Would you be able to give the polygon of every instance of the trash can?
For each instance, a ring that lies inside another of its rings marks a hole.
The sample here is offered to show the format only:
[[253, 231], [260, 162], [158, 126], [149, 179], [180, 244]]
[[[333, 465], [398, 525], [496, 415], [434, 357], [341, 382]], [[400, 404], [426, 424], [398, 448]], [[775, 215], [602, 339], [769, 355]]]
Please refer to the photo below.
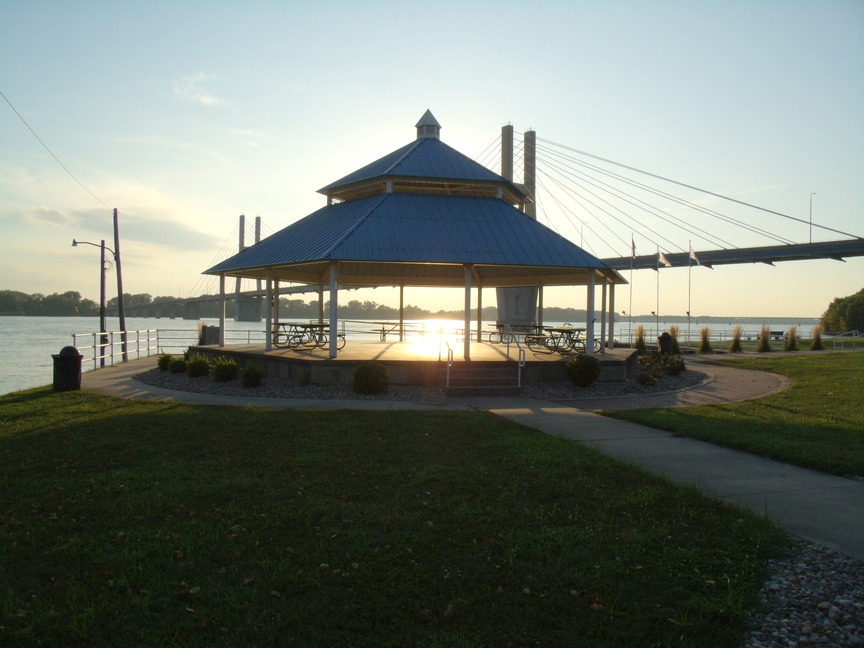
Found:
[[672, 352], [672, 339], [671, 334], [667, 332], [664, 332], [657, 338], [658, 342], [658, 346], [660, 353], [671, 354]]
[[82, 356], [74, 346], [66, 346], [60, 350], [59, 354], [52, 354], [54, 362], [53, 369], [53, 387], [55, 391], [61, 391], [80, 390], [81, 386], [82, 362]]

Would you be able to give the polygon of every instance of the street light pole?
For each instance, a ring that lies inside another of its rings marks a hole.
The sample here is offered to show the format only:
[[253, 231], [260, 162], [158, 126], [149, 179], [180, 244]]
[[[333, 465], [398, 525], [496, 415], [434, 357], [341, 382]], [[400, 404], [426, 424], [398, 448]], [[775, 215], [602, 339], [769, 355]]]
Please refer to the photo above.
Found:
[[105, 251], [108, 250], [117, 261], [117, 255], [115, 251], [105, 245], [105, 239], [101, 240], [99, 244], [73, 239], [72, 246], [76, 247], [83, 244], [89, 245], [100, 248], [100, 335], [100, 366], [104, 368], [105, 362], [105, 358], [104, 354], [107, 341], [106, 314], [106, 272]]
[[810, 217], [809, 219], [810, 223], [809, 228], [810, 232], [810, 237], [809, 242], [812, 243], [812, 207], [813, 201], [812, 199], [815, 194], [816, 196], [815, 192], [811, 192], [810, 197]]

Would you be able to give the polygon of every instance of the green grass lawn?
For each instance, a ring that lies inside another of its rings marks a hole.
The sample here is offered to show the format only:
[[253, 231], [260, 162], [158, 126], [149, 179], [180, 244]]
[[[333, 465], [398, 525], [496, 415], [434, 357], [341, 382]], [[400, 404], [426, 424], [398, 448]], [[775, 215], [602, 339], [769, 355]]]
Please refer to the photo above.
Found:
[[804, 355], [780, 355], [764, 354], [718, 361], [720, 365], [772, 372], [789, 376], [793, 383], [790, 389], [766, 398], [735, 403], [683, 408], [606, 411], [606, 415], [628, 420], [768, 457], [789, 463], [843, 476], [864, 476], [864, 352], [840, 353], [821, 352]]
[[480, 412], [440, 412], [263, 410], [124, 401], [80, 392], [54, 393], [45, 388], [0, 397], [0, 646], [393, 646], [442, 647], [519, 646], [736, 646], [765, 575], [764, 560], [782, 548], [783, 535], [769, 522], [607, 458], [589, 449]]

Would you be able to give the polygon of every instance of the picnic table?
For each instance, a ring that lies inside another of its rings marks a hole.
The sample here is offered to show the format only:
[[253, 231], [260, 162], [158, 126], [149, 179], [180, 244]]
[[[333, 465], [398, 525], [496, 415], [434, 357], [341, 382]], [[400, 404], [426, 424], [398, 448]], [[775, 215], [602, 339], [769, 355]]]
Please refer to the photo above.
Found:
[[[272, 332], [272, 340], [274, 347], [296, 349], [303, 347], [312, 348], [328, 348], [330, 339], [329, 324], [320, 322], [274, 322]], [[342, 349], [346, 342], [344, 334], [337, 333], [337, 349]]]
[[[557, 352], [562, 354], [569, 353], [584, 353], [586, 349], [585, 327], [576, 327], [567, 324], [559, 327], [542, 327], [543, 332], [526, 336], [526, 343], [530, 350], [541, 353], [550, 353]], [[593, 346], [595, 351], [600, 350], [600, 341], [595, 338]]]
[[422, 336], [427, 332], [425, 326], [411, 323], [404, 323], [388, 321], [380, 321], [371, 323], [377, 327], [373, 332], [379, 333], [380, 342], [385, 342], [388, 335], [396, 333], [400, 335], [400, 341], [405, 332], [418, 333]]

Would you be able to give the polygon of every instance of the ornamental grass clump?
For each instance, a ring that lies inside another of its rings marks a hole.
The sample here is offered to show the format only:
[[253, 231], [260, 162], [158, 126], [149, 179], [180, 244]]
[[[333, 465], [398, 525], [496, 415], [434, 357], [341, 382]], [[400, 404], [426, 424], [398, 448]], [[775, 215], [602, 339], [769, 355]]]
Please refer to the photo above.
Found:
[[386, 366], [380, 363], [372, 362], [368, 362], [358, 365], [355, 369], [353, 375], [353, 389], [355, 393], [366, 395], [372, 395], [382, 393], [387, 389], [389, 382], [389, 371]]
[[226, 358], [224, 355], [216, 358], [212, 368], [212, 372], [213, 380], [219, 382], [228, 382], [234, 380], [238, 374], [238, 367], [235, 360]]
[[797, 326], [792, 325], [788, 330], [784, 340], [783, 349], [785, 351], [797, 351]]
[[593, 356], [582, 354], [569, 359], [566, 365], [566, 371], [568, 376], [576, 387], [587, 387], [599, 378], [602, 368], [600, 360]]
[[186, 362], [186, 373], [190, 378], [206, 376], [210, 374], [211, 367], [207, 358], [199, 354], [197, 354]]
[[646, 347], [644, 337], [644, 328], [642, 325], [638, 325], [635, 329], [636, 342], [633, 345], [639, 355], [644, 355], [646, 352]]
[[770, 327], [767, 325], [762, 325], [759, 336], [759, 345], [757, 351], [761, 353], [765, 352], [769, 352], [772, 350], [770, 346]]
[[680, 355], [680, 348], [678, 338], [680, 331], [679, 326], [671, 325], [668, 331], [670, 335], [671, 339], [671, 353], [674, 355]]
[[812, 340], [810, 350], [813, 351], [819, 351], [824, 350], [821, 337], [822, 335], [823, 329], [821, 325], [818, 325], [813, 328], [812, 333]]
[[240, 372], [240, 379], [241, 385], [245, 388], [252, 388], [260, 386], [264, 377], [264, 371], [262, 367], [253, 363], [248, 362]]
[[700, 334], [700, 346], [698, 352], [701, 354], [710, 354], [714, 353], [710, 343], [710, 328], [706, 326], [701, 329]]
[[728, 349], [730, 353], [741, 353], [742, 351], [741, 337], [743, 332], [743, 327], [740, 325], [736, 325], [732, 331], [732, 340], [729, 349]]

